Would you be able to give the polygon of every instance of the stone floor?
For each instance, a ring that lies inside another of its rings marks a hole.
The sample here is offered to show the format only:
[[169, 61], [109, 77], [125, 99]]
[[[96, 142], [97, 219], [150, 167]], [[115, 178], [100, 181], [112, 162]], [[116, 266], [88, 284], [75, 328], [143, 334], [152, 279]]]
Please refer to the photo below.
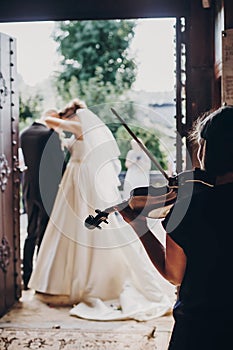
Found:
[[148, 350], [166, 350], [170, 336], [173, 320], [171, 315], [164, 316], [159, 318], [144, 322], [139, 322], [131, 320], [125, 321], [98, 322], [85, 320], [69, 316], [69, 307], [57, 307], [55, 308], [43, 303], [37, 299], [33, 291], [24, 291], [20, 300], [5, 316], [0, 319], [0, 349], [13, 350], [36, 349], [52, 350], [69, 349], [101, 349], [113, 350], [128, 349], [139, 350], [143, 349]]
[[[138, 322], [133, 320], [121, 321], [107, 321], [107, 322], [83, 320], [69, 315], [70, 307], [53, 307], [44, 303], [39, 300], [32, 290], [22, 291], [22, 297], [8, 313], [0, 319], [0, 350], [20, 350], [31, 349], [54, 350], [98, 349], [103, 350], [119, 350], [123, 349], [132, 350], [166, 350], [167, 348], [173, 324], [173, 319], [171, 314], [159, 318], [144, 322]], [[175, 303], [175, 288], [158, 275], [158, 282], [171, 299]], [[21, 215], [21, 236], [22, 244], [25, 237], [26, 215]]]

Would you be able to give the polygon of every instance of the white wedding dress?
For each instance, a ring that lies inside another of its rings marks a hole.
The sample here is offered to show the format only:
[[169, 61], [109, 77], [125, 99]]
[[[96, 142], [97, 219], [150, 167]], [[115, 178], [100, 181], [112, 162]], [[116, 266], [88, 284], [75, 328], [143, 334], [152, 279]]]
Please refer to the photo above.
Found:
[[124, 181], [123, 190], [123, 198], [126, 199], [130, 197], [130, 193], [134, 188], [141, 187], [145, 187], [149, 186], [150, 182], [150, 178], [151, 160], [141, 148], [134, 139], [130, 141], [132, 149], [127, 152], [125, 164], [127, 168]]
[[[97, 129], [94, 149], [88, 139], [89, 135], [84, 133], [84, 141], [73, 140], [70, 148], [71, 157], [61, 182], [49, 223], [46, 230], [29, 284], [30, 288], [41, 293], [51, 294], [55, 299], [65, 295], [70, 305], [75, 305], [70, 311], [70, 315], [93, 320], [114, 320], [135, 319], [141, 321], [161, 316], [168, 312], [172, 306], [170, 298], [164, 294], [158, 282], [157, 272], [148, 257], [141, 243], [132, 228], [124, 221], [119, 213], [113, 213], [109, 215], [109, 224], [102, 223], [102, 230], [96, 229], [90, 230], [84, 226], [85, 220], [89, 214], [96, 215], [94, 209], [104, 209], [122, 201], [118, 188], [119, 181], [116, 171], [117, 158], [115, 157], [118, 152], [115, 142], [109, 133], [107, 144], [99, 140], [103, 136]], [[85, 114], [80, 115], [83, 128]], [[114, 156], [114, 147], [116, 151]]]

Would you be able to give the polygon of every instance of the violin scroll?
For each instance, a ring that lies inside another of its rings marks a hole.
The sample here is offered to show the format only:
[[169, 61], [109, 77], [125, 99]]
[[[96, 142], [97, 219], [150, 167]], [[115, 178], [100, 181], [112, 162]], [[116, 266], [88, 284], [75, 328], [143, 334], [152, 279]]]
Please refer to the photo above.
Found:
[[96, 228], [101, 229], [103, 228], [99, 225], [103, 222], [107, 224], [108, 224], [107, 218], [108, 218], [109, 213], [105, 212], [107, 211], [102, 211], [98, 209], [97, 209], [94, 211], [98, 214], [94, 217], [93, 215], [90, 215], [86, 218], [85, 223], [86, 228], [91, 229], [91, 230]]

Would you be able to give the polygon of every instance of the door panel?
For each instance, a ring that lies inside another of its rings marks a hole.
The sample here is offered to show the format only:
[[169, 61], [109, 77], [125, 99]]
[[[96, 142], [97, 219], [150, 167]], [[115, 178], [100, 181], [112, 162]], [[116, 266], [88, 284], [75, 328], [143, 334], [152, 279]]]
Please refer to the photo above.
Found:
[[20, 254], [19, 237], [19, 185], [18, 158], [18, 101], [16, 74], [16, 44], [15, 39], [4, 34], [0, 33], [0, 297], [0, 316], [2, 316], [14, 303], [21, 296]]

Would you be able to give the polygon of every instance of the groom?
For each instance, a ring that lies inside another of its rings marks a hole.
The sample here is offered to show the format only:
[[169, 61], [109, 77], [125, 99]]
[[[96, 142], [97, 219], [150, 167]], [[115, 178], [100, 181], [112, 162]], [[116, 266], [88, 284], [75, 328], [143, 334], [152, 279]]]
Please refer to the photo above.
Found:
[[47, 116], [59, 117], [57, 110], [52, 109], [45, 112], [39, 119], [34, 122], [30, 126], [23, 130], [20, 136], [20, 145], [23, 153], [25, 165], [27, 166], [23, 179], [23, 194], [28, 218], [27, 235], [24, 245], [23, 256], [23, 275], [24, 289], [28, 290], [28, 284], [33, 268], [33, 258], [36, 246], [38, 246], [37, 253], [38, 253], [40, 246], [52, 209], [58, 188], [64, 169], [64, 153], [62, 151], [58, 133], [53, 130], [48, 128], [45, 122]]

